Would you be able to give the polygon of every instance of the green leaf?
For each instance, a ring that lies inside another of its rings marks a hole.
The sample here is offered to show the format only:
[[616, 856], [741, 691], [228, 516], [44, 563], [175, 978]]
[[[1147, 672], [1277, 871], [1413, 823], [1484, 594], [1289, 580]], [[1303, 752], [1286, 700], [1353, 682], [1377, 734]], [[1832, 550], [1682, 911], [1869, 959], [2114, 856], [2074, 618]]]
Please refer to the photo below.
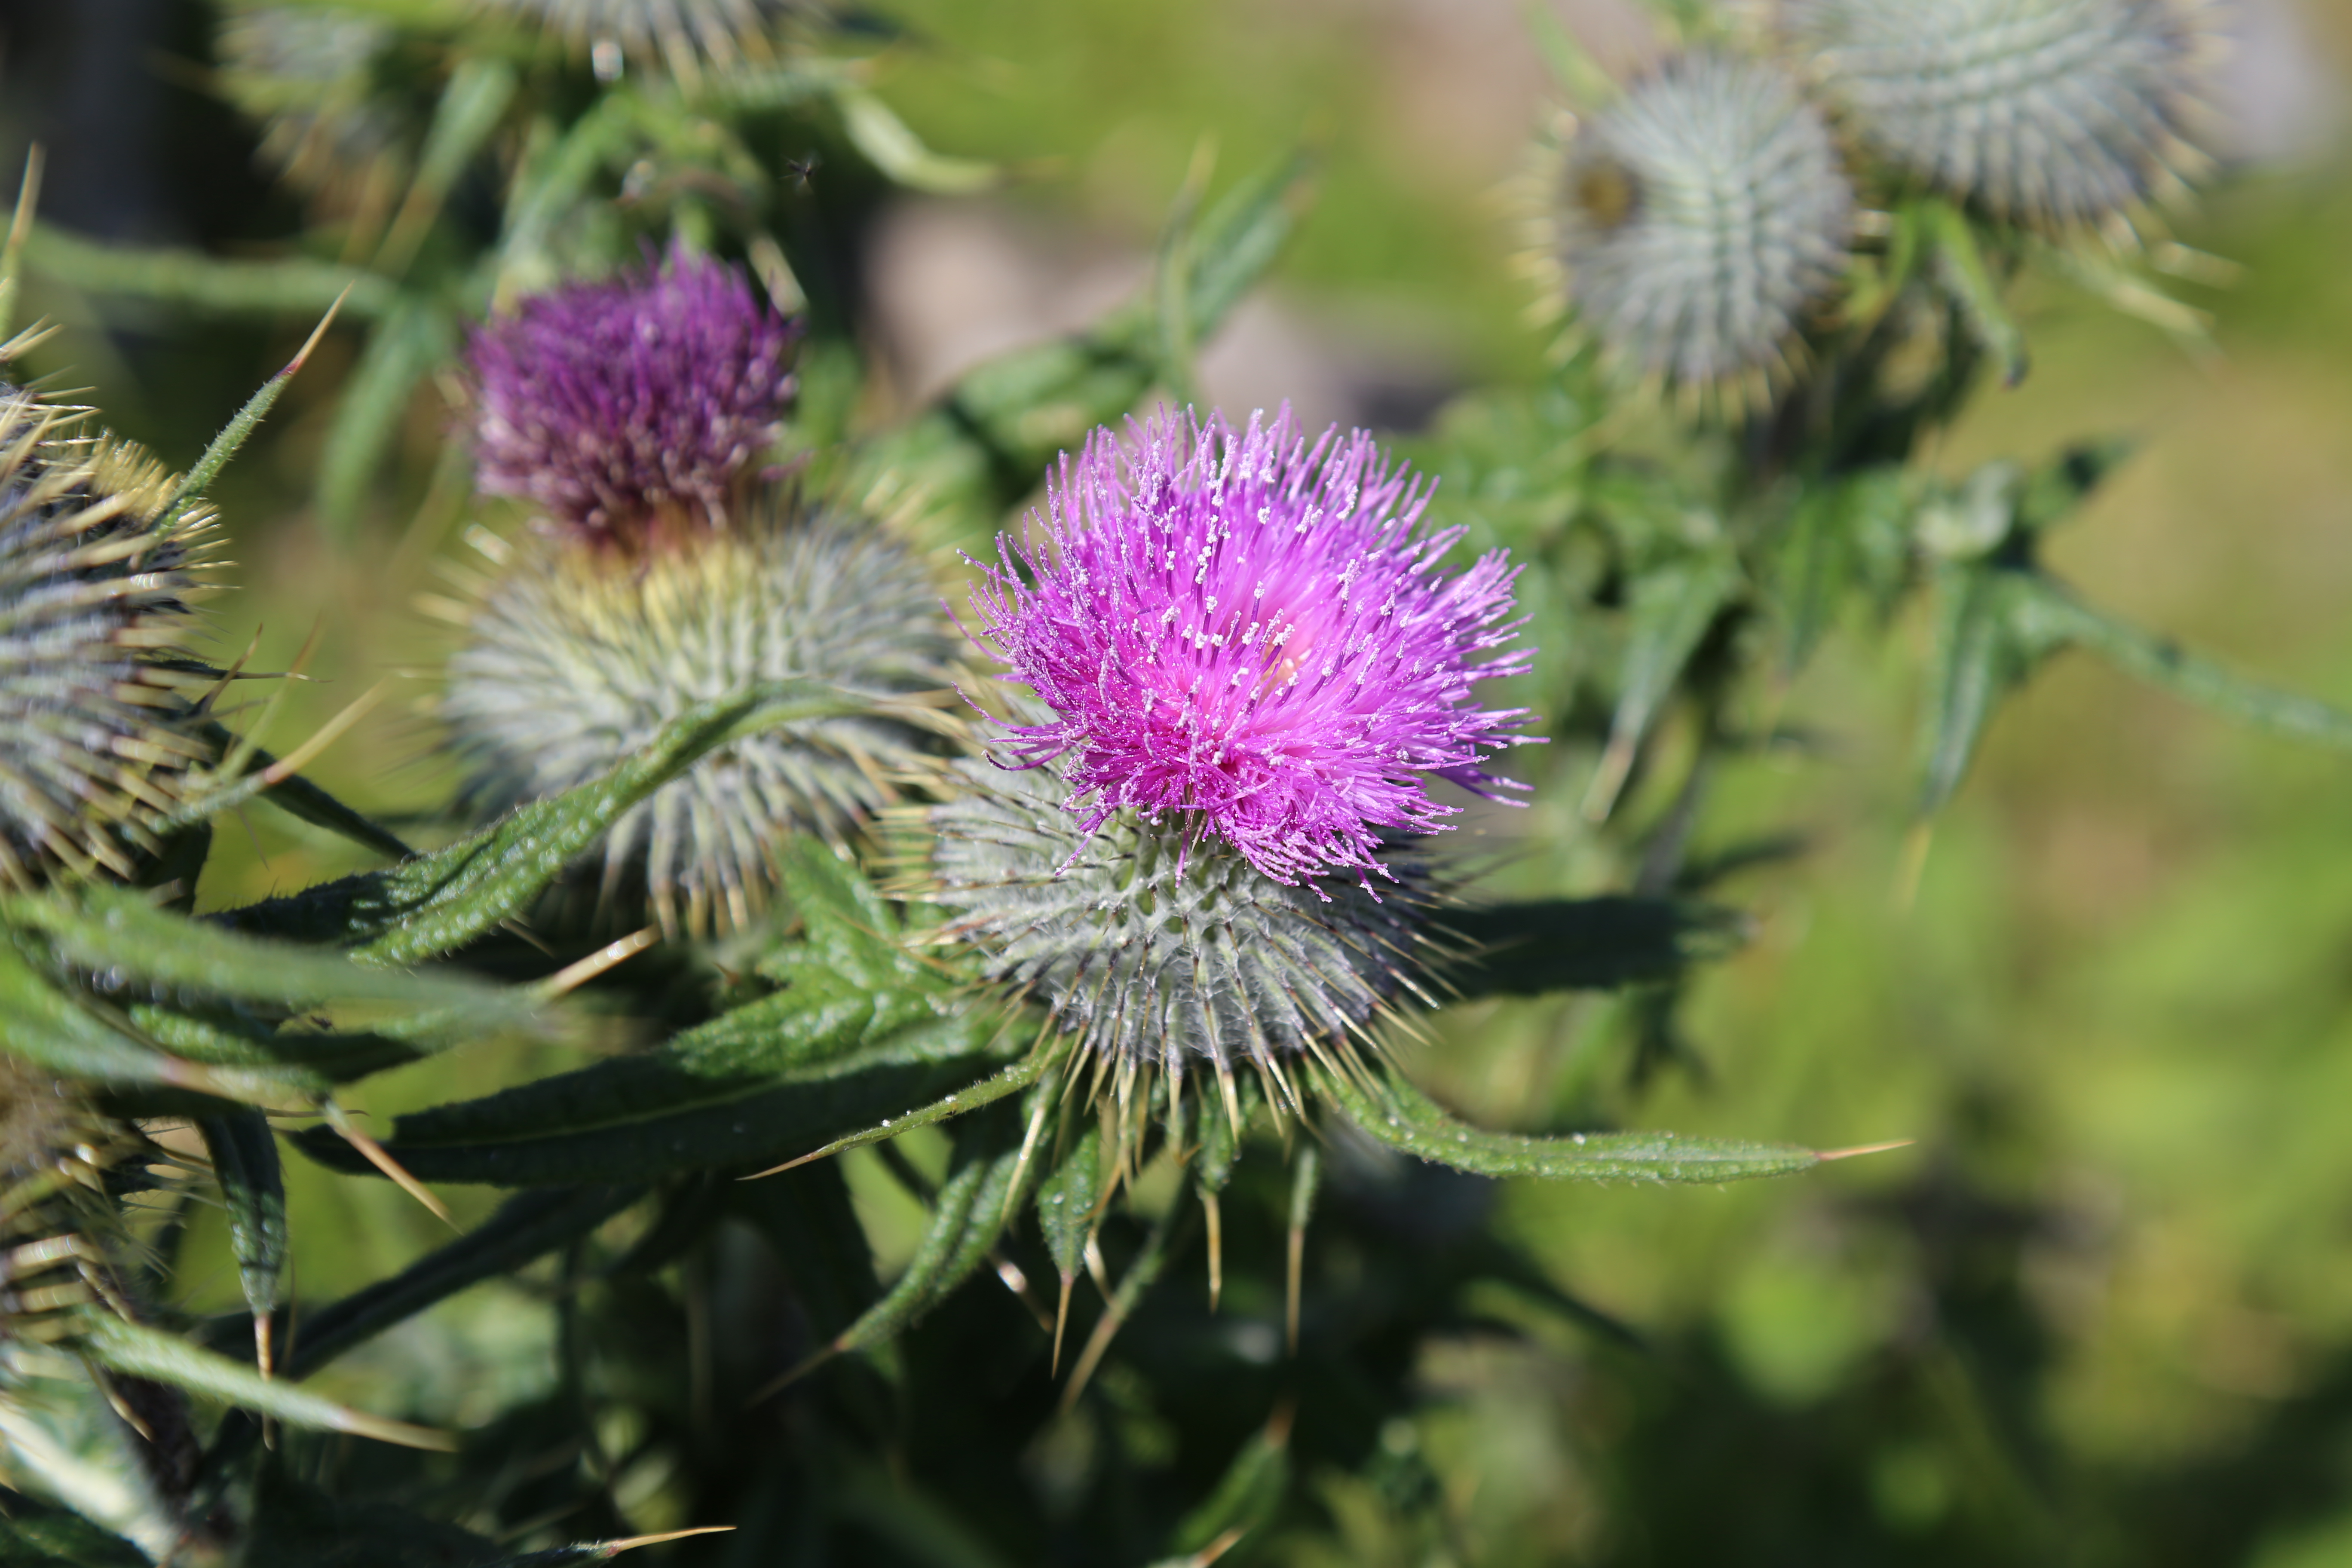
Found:
[[278, 1419], [291, 1426], [365, 1436], [409, 1447], [449, 1447], [455, 1445], [434, 1431], [360, 1413], [278, 1379], [266, 1379], [254, 1369], [202, 1348], [178, 1335], [128, 1322], [103, 1310], [85, 1309], [78, 1314], [74, 1347], [94, 1363], [120, 1374], [146, 1378]]
[[1460, 1122], [1399, 1075], [1388, 1071], [1374, 1088], [1329, 1073], [1318, 1074], [1324, 1091], [1347, 1117], [1373, 1139], [1404, 1152], [1478, 1174], [1581, 1180], [1715, 1183], [1794, 1173], [1821, 1163], [1817, 1152], [1794, 1146], [1681, 1137], [1669, 1132], [1582, 1133], [1550, 1138], [1483, 1131]]
[[1634, 578], [1625, 604], [1626, 634], [1624, 660], [1617, 676], [1617, 709], [1609, 720], [1609, 744], [1584, 799], [1584, 815], [1597, 820], [1609, 815], [1650, 726], [1719, 613], [1739, 591], [1743, 581], [1738, 558], [1727, 542], [1716, 541], [1648, 567]]
[[2021, 638], [2015, 610], [2026, 574], [1992, 560], [1948, 565], [1937, 577], [1937, 632], [1929, 662], [1927, 696], [1921, 724], [1922, 778], [1918, 811], [1922, 817], [1933, 816], [1950, 799], [1969, 765], [1995, 703], [2025, 679], [2057, 643]]
[[1165, 1549], [1169, 1556], [1180, 1560], [1201, 1553], [1224, 1538], [1229, 1545], [1272, 1520], [1288, 1491], [1291, 1475], [1286, 1419], [1254, 1434], [1241, 1447], [1213, 1491], [1175, 1528]]
[[1102, 1196], [1100, 1127], [1089, 1126], [1073, 1143], [1066, 1155], [1041, 1184], [1035, 1205], [1041, 1233], [1062, 1279], [1073, 1279], [1083, 1265], [1085, 1248], [1097, 1226], [1098, 1204]]
[[978, 1268], [998, 1239], [1005, 1216], [1021, 1196], [1013, 1184], [1022, 1168], [1017, 1125], [992, 1117], [974, 1117], [961, 1124], [950, 1175], [933, 1202], [931, 1222], [906, 1269], [883, 1298], [832, 1342], [831, 1352], [841, 1352], [877, 1344], [896, 1336], [940, 1301]]
[[989, 163], [941, 154], [926, 146], [887, 104], [867, 90], [844, 83], [834, 86], [832, 95], [839, 108], [847, 138], [872, 164], [897, 184], [937, 195], [968, 195], [997, 184], [998, 171]]
[[452, 951], [524, 910], [564, 867], [593, 845], [622, 814], [713, 751], [759, 730], [795, 721], [871, 711], [872, 702], [821, 682], [793, 680], [702, 702], [683, 713], [601, 779], [525, 806], [449, 847], [387, 869], [363, 873], [215, 917], [234, 930], [353, 947], [362, 962], [400, 966]]
[[331, 795], [298, 773], [273, 784], [262, 777], [278, 760], [263, 748], [244, 746], [233, 733], [217, 722], [208, 721], [195, 728], [195, 733], [224, 758], [242, 754], [243, 760], [235, 776], [215, 773], [206, 782], [215, 787], [251, 779], [261, 786], [238, 798], [258, 797], [300, 821], [323, 829], [388, 858], [405, 860], [416, 852], [392, 832], [334, 798]]
[[236, 934], [203, 921], [156, 907], [132, 891], [92, 883], [69, 900], [60, 895], [0, 895], [0, 916], [21, 933], [38, 933], [60, 964], [106, 973], [125, 985], [152, 987], [163, 992], [247, 999], [290, 1010], [362, 1002], [401, 1008], [460, 1012], [491, 1028], [527, 1016], [526, 994], [455, 974], [420, 975], [357, 963], [338, 953]]
[[1736, 910], [1680, 900], [1615, 896], [1580, 900], [1555, 900], [1450, 910], [1442, 918], [1446, 933], [1469, 944], [1469, 956], [1439, 968], [1442, 978], [1454, 994], [1466, 999], [1499, 995], [1538, 995], [1563, 990], [1602, 990], [1672, 978], [1694, 963], [1725, 958], [1746, 940], [1745, 919]]
[[285, 1193], [275, 1136], [267, 1119], [256, 1110], [202, 1120], [199, 1125], [226, 1211], [241, 1287], [256, 1325], [257, 1364], [274, 1363], [274, 1351], [265, 1362], [259, 1353], [279, 1300], [279, 1289], [287, 1261], [288, 1238]]
[[0, 1568], [150, 1568], [151, 1559], [127, 1541], [73, 1512], [44, 1504], [30, 1497], [13, 1493], [7, 1496], [5, 1515], [0, 1515]]
[[1974, 335], [2000, 368], [2004, 384], [2012, 387], [2022, 382], [2031, 363], [2024, 335], [2001, 299], [2001, 280], [1996, 278], [1966, 213], [1948, 201], [1927, 197], [1917, 204], [1921, 228], [1936, 259], [1936, 277], [1960, 309]]
[[60, 279], [83, 291], [130, 295], [218, 312], [318, 317], [342, 299], [344, 311], [364, 319], [386, 316], [394, 310], [398, 297], [394, 287], [383, 277], [359, 268], [306, 259], [265, 261], [218, 259], [193, 250], [106, 246], [47, 225], [36, 223], [25, 249], [32, 268]]
[[1770, 577], [1774, 606], [1787, 639], [1784, 666], [1790, 675], [1802, 668], [1855, 591], [1885, 613], [1904, 584], [1909, 555], [1910, 480], [1899, 465], [1879, 465], [1809, 486], [1799, 497], [1775, 543]]
[[424, 377], [455, 353], [458, 334], [447, 306], [437, 300], [406, 298], [376, 327], [343, 386], [320, 460], [317, 498], [321, 518], [337, 534], [349, 534], [384, 458], [400, 435], [411, 393]]
[[640, 1185], [598, 1184], [517, 1194], [480, 1226], [394, 1276], [303, 1317], [289, 1353], [287, 1374], [297, 1380], [310, 1376], [336, 1357], [454, 1294], [484, 1280], [512, 1273], [537, 1258], [588, 1234], [645, 1194]]

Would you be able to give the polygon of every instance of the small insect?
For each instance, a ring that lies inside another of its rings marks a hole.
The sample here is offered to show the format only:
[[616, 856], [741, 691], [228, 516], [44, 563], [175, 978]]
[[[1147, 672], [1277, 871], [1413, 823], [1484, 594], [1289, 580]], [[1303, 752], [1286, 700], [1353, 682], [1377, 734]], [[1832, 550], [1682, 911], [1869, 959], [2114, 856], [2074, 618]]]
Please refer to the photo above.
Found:
[[821, 154], [813, 151], [802, 157], [789, 160], [784, 163], [784, 173], [791, 181], [795, 190], [805, 191], [810, 187], [814, 175], [822, 163]]

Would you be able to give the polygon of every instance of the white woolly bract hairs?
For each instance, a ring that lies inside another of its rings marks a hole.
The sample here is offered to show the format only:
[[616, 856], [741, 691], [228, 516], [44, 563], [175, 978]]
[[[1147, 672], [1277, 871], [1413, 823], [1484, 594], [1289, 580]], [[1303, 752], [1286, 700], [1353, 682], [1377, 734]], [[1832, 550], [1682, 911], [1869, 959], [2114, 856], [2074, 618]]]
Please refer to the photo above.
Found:
[[2211, 8], [2199, 0], [1787, 0], [1781, 27], [1794, 58], [1862, 146], [1898, 174], [1968, 200], [1997, 217], [2053, 232], [2098, 226], [2128, 238], [2136, 213], [2181, 195], [2210, 161], [2200, 146], [2214, 119], [2204, 97], [2221, 44]]
[[1377, 879], [1377, 900], [1349, 876], [1289, 887], [1265, 875], [1221, 840], [1196, 837], [1178, 813], [1151, 824], [1125, 810], [1088, 838], [1065, 804], [1069, 789], [1050, 767], [1006, 770], [982, 757], [952, 763], [935, 785], [950, 798], [891, 814], [901, 859], [925, 861], [902, 891], [947, 912], [930, 941], [974, 949], [987, 977], [1045, 1004], [1061, 1031], [1075, 1037], [1074, 1070], [1089, 1066], [1097, 1085], [1109, 1074], [1123, 1105], [1163, 1072], [1177, 1094], [1187, 1068], [1213, 1071], [1231, 1104], [1233, 1069], [1246, 1064], [1265, 1075], [1270, 1102], [1298, 1106], [1293, 1067], [1304, 1056], [1345, 1071], [1402, 992], [1422, 995], [1425, 919], [1436, 887], [1422, 858], [1402, 846], [1385, 858], [1394, 880]]
[[1548, 314], [1564, 322], [1566, 346], [1590, 342], [1610, 369], [1677, 402], [1686, 414], [1738, 416], [1763, 407], [1804, 365], [1803, 331], [1837, 295], [1847, 262], [1855, 213], [1853, 192], [1828, 124], [1778, 64], [1705, 49], [1672, 56], [1589, 117], [1561, 116], [1513, 185], [1528, 246], [1521, 265], [1539, 285]]
[[[534, 534], [498, 548], [507, 562], [469, 616], [465, 644], [450, 660], [439, 712], [463, 777], [461, 802], [477, 817], [488, 817], [602, 775], [691, 705], [762, 682], [814, 678], [885, 700], [947, 687], [954, 647], [937, 586], [920, 561], [881, 526], [772, 486], [754, 496], [730, 529], [684, 524], [635, 552], [571, 535]], [[709, 756], [619, 819], [584, 880], [601, 919], [631, 918], [645, 904], [667, 932], [724, 931], [745, 925], [763, 905], [773, 882], [773, 847], [783, 834], [812, 833], [838, 843], [861, 818], [896, 796], [888, 778], [933, 748], [925, 731], [880, 715], [795, 722], [733, 743]]]
[[0, 383], [0, 886], [29, 886], [58, 871], [128, 878], [156, 843], [146, 823], [175, 805], [181, 773], [207, 752], [188, 731], [194, 692], [205, 683], [187, 654], [201, 558], [212, 541], [212, 514], [192, 508], [167, 527], [159, 525], [176, 487], [166, 468], [132, 444], [76, 433], [89, 411], [52, 405], [36, 394]]

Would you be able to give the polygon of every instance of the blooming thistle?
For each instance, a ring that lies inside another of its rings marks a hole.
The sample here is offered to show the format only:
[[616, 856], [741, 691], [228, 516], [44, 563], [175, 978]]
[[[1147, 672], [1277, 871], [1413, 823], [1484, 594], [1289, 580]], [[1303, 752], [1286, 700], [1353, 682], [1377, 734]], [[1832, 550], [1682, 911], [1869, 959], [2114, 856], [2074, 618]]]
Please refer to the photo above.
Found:
[[141, 854], [157, 847], [143, 821], [173, 806], [179, 773], [205, 751], [185, 730], [193, 671], [181, 647], [190, 637], [195, 569], [209, 541], [210, 513], [190, 510], [166, 522], [174, 486], [163, 466], [129, 443], [70, 433], [85, 412], [50, 405], [33, 393], [0, 384], [0, 886], [31, 886], [57, 870], [131, 877]]
[[600, 78], [617, 78], [624, 57], [660, 60], [678, 80], [690, 84], [698, 79], [705, 62], [726, 70], [744, 61], [763, 61], [772, 53], [769, 43], [783, 16], [806, 6], [789, 0], [475, 0], [482, 10], [538, 22], [542, 27], [590, 50]]
[[2205, 70], [2215, 50], [2204, 7], [2194, 0], [1798, 0], [1790, 6], [1789, 31], [1823, 91], [1870, 149], [1892, 165], [2011, 221], [2055, 230], [2128, 217], [2134, 208], [2176, 193], [2205, 161], [2196, 147]]
[[1710, 52], [1677, 55], [1576, 129], [1542, 174], [1538, 229], [1547, 243], [1537, 269], [1549, 279], [1554, 302], [1613, 363], [1701, 401], [1718, 395], [1743, 405], [1788, 375], [1798, 333], [1839, 285], [1851, 233], [1854, 197], [1826, 122], [1777, 66]]
[[[788, 489], [775, 489], [738, 508], [725, 531], [692, 526], [654, 532], [631, 552], [593, 535], [538, 535], [510, 545], [476, 535], [507, 566], [469, 618], [467, 642], [450, 662], [441, 712], [466, 777], [464, 800], [482, 816], [583, 784], [619, 763], [693, 704], [766, 681], [814, 678], [883, 700], [943, 686], [952, 645], [922, 563], [874, 523], [810, 504]], [[863, 715], [799, 722], [739, 741], [706, 758], [621, 817], [606, 837], [597, 885], [600, 904], [643, 894], [667, 931], [730, 929], [749, 921], [772, 884], [771, 849], [781, 834], [809, 831], [835, 839], [892, 795], [887, 778], [925, 749], [922, 733], [900, 721]]]
[[1475, 706], [1474, 684], [1527, 669], [1529, 653], [1510, 647], [1513, 570], [1496, 551], [1454, 576], [1436, 568], [1461, 531], [1422, 529], [1427, 489], [1385, 461], [1367, 433], [1301, 437], [1287, 412], [1243, 430], [1164, 412], [1121, 440], [1100, 429], [1049, 488], [1045, 512], [1018, 548], [1006, 540], [972, 595], [981, 639], [1037, 698], [996, 740], [1010, 772], [961, 763], [961, 793], [929, 812], [937, 838], [925, 898], [952, 911], [944, 934], [979, 945], [992, 978], [1040, 989], [1098, 1067], [1117, 1065], [1123, 1100], [1137, 1077], [1205, 1058], [1230, 1089], [1233, 1063], [1254, 1062], [1295, 1106], [1281, 1060], [1360, 1029], [1410, 977], [1429, 880], [1404, 846], [1457, 811], [1428, 795], [1435, 775], [1482, 793], [1513, 786], [1484, 771], [1492, 752], [1519, 742], [1526, 711]]
[[800, 327], [758, 299], [740, 270], [680, 252], [608, 281], [575, 284], [526, 300], [515, 317], [477, 330], [467, 353], [478, 393], [478, 487], [486, 493], [514, 495], [533, 502], [553, 521], [588, 534], [629, 535], [671, 517], [723, 526], [754, 458], [770, 445], [793, 383], [786, 364]]

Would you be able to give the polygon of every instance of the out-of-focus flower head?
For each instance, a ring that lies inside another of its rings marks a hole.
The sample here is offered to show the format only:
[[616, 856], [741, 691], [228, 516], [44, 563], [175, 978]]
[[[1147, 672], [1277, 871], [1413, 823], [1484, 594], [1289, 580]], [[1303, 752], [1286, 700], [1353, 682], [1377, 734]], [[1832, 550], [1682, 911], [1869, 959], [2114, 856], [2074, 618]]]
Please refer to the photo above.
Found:
[[478, 486], [485, 492], [525, 498], [571, 531], [633, 545], [667, 520], [723, 525], [760, 454], [772, 443], [793, 382], [786, 364], [800, 327], [761, 299], [740, 269], [680, 252], [605, 281], [573, 284], [526, 300], [515, 315], [477, 330], [467, 353], [478, 392]]
[[144, 823], [174, 805], [181, 773], [207, 751], [187, 730], [196, 674], [184, 650], [194, 628], [190, 605], [213, 523], [208, 511], [191, 508], [166, 521], [175, 486], [163, 466], [127, 442], [74, 433], [88, 411], [61, 407], [0, 382], [0, 887], [36, 884], [56, 870], [129, 877], [155, 842]]
[[2011, 220], [2057, 229], [2098, 223], [2178, 191], [2206, 162], [2198, 149], [2206, 71], [2216, 52], [2207, 8], [2196, 0], [1796, 0], [1789, 8], [1789, 32], [1809, 70], [1864, 143], [1890, 164]]
[[1302, 437], [1286, 407], [1271, 423], [1255, 416], [1245, 430], [1163, 411], [1122, 439], [1098, 429], [1049, 487], [1045, 513], [1017, 549], [1006, 540], [973, 594], [979, 636], [1052, 713], [1010, 731], [1015, 754], [1066, 779], [1071, 809], [1090, 834], [1123, 812], [1174, 826], [1185, 843], [1222, 840], [1277, 884], [1309, 884], [1328, 872], [1386, 873], [1376, 851], [1393, 837], [1437, 831], [1456, 809], [1429, 795], [1432, 775], [1483, 792], [1500, 785], [1482, 766], [1494, 752], [1517, 742], [1525, 710], [1480, 708], [1472, 700], [1477, 683], [1525, 670], [1531, 655], [1513, 647], [1512, 569], [1498, 551], [1450, 575], [1437, 568], [1460, 531], [1422, 529], [1427, 489], [1387, 461], [1366, 432]]
[[1544, 218], [1559, 301], [1611, 361], [1693, 396], [1724, 394], [1742, 405], [1788, 373], [1794, 337], [1839, 285], [1851, 234], [1853, 195], [1828, 126], [1785, 72], [1771, 63], [1701, 50], [1672, 58], [1574, 130], [1550, 175]]
[[811, 9], [808, 0], [476, 0], [483, 10], [534, 21], [591, 52], [600, 77], [616, 77], [625, 58], [658, 62], [684, 83], [698, 80], [706, 64], [725, 70], [743, 63], [763, 61], [772, 55], [771, 39], [780, 22], [792, 12]]

